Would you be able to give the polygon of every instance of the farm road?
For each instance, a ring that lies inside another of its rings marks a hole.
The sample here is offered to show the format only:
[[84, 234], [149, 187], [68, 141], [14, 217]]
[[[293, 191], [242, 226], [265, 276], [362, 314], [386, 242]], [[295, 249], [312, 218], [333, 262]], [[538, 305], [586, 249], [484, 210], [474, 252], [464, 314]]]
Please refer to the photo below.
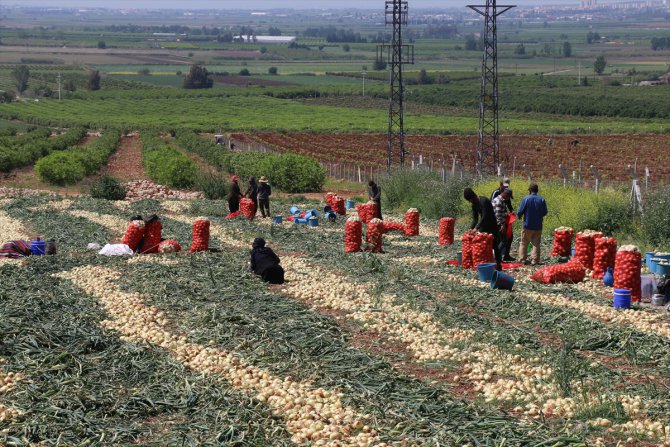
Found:
[[117, 150], [110, 158], [103, 172], [117, 178], [123, 182], [133, 180], [144, 180], [148, 179], [145, 173], [142, 161], [142, 147], [139, 134], [135, 133], [126, 136], [122, 136]]

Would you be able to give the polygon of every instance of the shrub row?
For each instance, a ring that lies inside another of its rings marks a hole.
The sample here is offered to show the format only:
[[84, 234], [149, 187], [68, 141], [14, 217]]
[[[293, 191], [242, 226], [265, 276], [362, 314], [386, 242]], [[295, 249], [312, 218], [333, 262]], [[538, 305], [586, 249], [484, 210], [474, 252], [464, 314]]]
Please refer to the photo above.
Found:
[[116, 149], [120, 136], [119, 131], [109, 130], [103, 136], [84, 148], [73, 148], [60, 152], [55, 152], [39, 160], [34, 167], [42, 180], [56, 185], [69, 185], [77, 183], [87, 176], [92, 175], [105, 165], [108, 159]]
[[143, 146], [143, 161], [147, 174], [154, 182], [174, 188], [189, 188], [195, 183], [197, 174], [197, 169], [194, 162], [169, 144], [170, 143], [149, 132], [142, 134], [141, 138]]
[[244, 179], [250, 176], [267, 176], [274, 187], [285, 192], [294, 193], [321, 191], [325, 181], [325, 169], [315, 160], [306, 156], [287, 153], [282, 154], [246, 153], [230, 152], [222, 146], [216, 144], [188, 131], [178, 133], [177, 141], [183, 148], [197, 154], [211, 164], [226, 172], [237, 175]]
[[0, 172], [8, 172], [13, 169], [34, 164], [36, 161], [54, 151], [62, 151], [78, 143], [86, 134], [86, 130], [82, 127], [76, 127], [71, 129], [66, 133], [54, 138], [49, 138], [49, 131], [46, 129], [40, 129], [18, 137], [1, 138], [0, 143]]

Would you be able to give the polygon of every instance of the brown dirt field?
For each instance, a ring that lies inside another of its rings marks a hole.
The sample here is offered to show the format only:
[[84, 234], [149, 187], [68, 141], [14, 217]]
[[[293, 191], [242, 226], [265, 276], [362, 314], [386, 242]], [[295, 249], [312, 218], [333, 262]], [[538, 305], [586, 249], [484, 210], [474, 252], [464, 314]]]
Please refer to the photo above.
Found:
[[279, 81], [260, 79], [249, 76], [220, 76], [212, 76], [212, 78], [216, 84], [228, 85], [243, 86], [247, 85], [262, 86], [286, 86], [297, 85], [290, 83]]
[[148, 179], [145, 173], [142, 161], [142, 148], [140, 138], [136, 133], [131, 135], [122, 137], [116, 152], [110, 158], [108, 163], [102, 172], [110, 175], [124, 182], [134, 180], [144, 180]]

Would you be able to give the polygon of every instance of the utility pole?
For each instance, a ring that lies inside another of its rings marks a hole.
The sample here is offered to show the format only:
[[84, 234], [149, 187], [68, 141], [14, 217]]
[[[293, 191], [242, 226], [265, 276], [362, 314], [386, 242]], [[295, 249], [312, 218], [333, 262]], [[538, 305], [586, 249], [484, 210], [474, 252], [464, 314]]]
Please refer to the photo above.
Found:
[[480, 177], [486, 174], [495, 175], [497, 168], [500, 163], [499, 133], [498, 124], [498, 84], [497, 61], [497, 17], [511, 9], [516, 5], [497, 5], [495, 0], [486, 0], [485, 5], [468, 5], [468, 7], [484, 17], [484, 28], [483, 37], [484, 51], [482, 63], [482, 70], [480, 100], [480, 113], [479, 134], [476, 158], [477, 162], [476, 167], [477, 173]]
[[62, 77], [60, 71], [57, 76], [58, 86], [58, 96], [59, 102], [61, 99], [61, 81]]
[[579, 61], [578, 64], [578, 85], [581, 85], [581, 61]]
[[363, 87], [362, 96], [365, 97], [365, 81], [367, 73], [366, 72], [362, 72], [363, 78]]
[[403, 0], [386, 0], [385, 5], [385, 24], [394, 26], [390, 44], [383, 44], [377, 47], [377, 60], [384, 62], [384, 55], [390, 64], [390, 83], [387, 148], [387, 174], [390, 174], [392, 161], [394, 157], [394, 152], [398, 154], [400, 167], [404, 167], [404, 161], [406, 153], [404, 142], [404, 98], [403, 65], [414, 63], [414, 46], [403, 44], [402, 35], [403, 26], [408, 24], [408, 2]]

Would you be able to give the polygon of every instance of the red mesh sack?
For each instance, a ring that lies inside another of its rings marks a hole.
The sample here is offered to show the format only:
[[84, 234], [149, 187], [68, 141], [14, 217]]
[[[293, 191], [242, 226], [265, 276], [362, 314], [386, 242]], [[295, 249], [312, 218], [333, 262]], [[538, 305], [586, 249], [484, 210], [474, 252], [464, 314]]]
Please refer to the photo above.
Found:
[[405, 215], [405, 234], [408, 236], [418, 236], [420, 228], [420, 215], [418, 209], [414, 208], [410, 208]]
[[154, 254], [159, 252], [158, 248], [162, 238], [162, 223], [157, 219], [152, 221], [145, 224], [145, 229], [143, 247], [142, 245], [141, 253], [146, 254]]
[[181, 246], [177, 241], [173, 240], [165, 240], [160, 243], [158, 247], [158, 253], [165, 254], [176, 253], [181, 251]]
[[470, 269], [474, 267], [473, 263], [472, 250], [472, 243], [474, 236], [477, 233], [471, 230], [463, 234], [462, 239], [462, 267], [466, 269]]
[[596, 240], [595, 245], [595, 250], [593, 266], [593, 277], [595, 278], [602, 279], [608, 268], [614, 268], [615, 264], [617, 248], [617, 240], [614, 238], [608, 238], [604, 237]]
[[476, 233], [472, 241], [472, 268], [475, 268], [478, 264], [485, 263], [491, 263], [495, 262], [493, 253], [494, 237], [488, 233]]
[[248, 220], [252, 221], [255, 216], [255, 204], [252, 199], [246, 198], [242, 198], [240, 201], [240, 211]]
[[347, 213], [345, 205], [345, 199], [340, 197], [335, 197], [333, 203], [333, 205], [331, 205], [332, 209], [339, 215], [346, 215]]
[[600, 232], [589, 230], [583, 232], [577, 233], [575, 247], [575, 258], [588, 270], [593, 270], [593, 261], [595, 253], [595, 241], [604, 235]]
[[359, 218], [355, 216], [350, 217], [345, 224], [345, 253], [352, 253], [361, 251], [362, 243], [362, 224]]
[[145, 225], [144, 221], [140, 220], [135, 220], [130, 223], [128, 227], [122, 240], [122, 244], [128, 245], [133, 252], [137, 251], [138, 247], [144, 236], [145, 230]]
[[378, 253], [382, 251], [383, 231], [383, 221], [379, 219], [375, 218], [370, 221], [368, 225], [368, 229], [366, 237], [367, 245], [367, 250], [374, 253]]
[[238, 211], [231, 213], [225, 217], [227, 218], [225, 219], [231, 220], [237, 218], [240, 214], [241, 213], [238, 209]]
[[326, 204], [332, 208], [334, 209], [335, 207], [334, 203], [334, 199], [336, 196], [337, 195], [331, 192], [327, 192], [329, 193], [326, 193]]
[[189, 253], [199, 252], [208, 250], [208, 247], [210, 235], [210, 222], [207, 218], [203, 217], [198, 217], [195, 221], [193, 225], [193, 230], [192, 243], [190, 248]]
[[632, 245], [627, 245], [620, 248], [616, 255], [614, 274], [614, 288], [625, 289], [631, 290], [631, 301], [641, 301], [641, 253], [637, 247]]
[[405, 225], [401, 223], [397, 222], [388, 222], [384, 221], [382, 224], [383, 235], [384, 234], [394, 231], [406, 232]]
[[439, 224], [439, 231], [438, 241], [439, 245], [451, 245], [454, 243], [454, 239], [455, 219], [453, 218], [446, 217], [440, 219]]
[[560, 227], [555, 230], [554, 235], [553, 247], [550, 256], [555, 257], [570, 257], [571, 253], [572, 243], [572, 239], [574, 235], [574, 229], [567, 227]]
[[357, 209], [359, 218], [362, 222], [368, 224], [372, 219], [376, 217], [377, 213], [377, 205], [374, 201], [369, 201], [368, 203], [362, 204], [357, 205]]
[[537, 270], [531, 275], [531, 278], [536, 281], [544, 284], [565, 283], [575, 283], [582, 282], [586, 276], [586, 270], [579, 260], [573, 259], [566, 263], [553, 265], [544, 267]]

